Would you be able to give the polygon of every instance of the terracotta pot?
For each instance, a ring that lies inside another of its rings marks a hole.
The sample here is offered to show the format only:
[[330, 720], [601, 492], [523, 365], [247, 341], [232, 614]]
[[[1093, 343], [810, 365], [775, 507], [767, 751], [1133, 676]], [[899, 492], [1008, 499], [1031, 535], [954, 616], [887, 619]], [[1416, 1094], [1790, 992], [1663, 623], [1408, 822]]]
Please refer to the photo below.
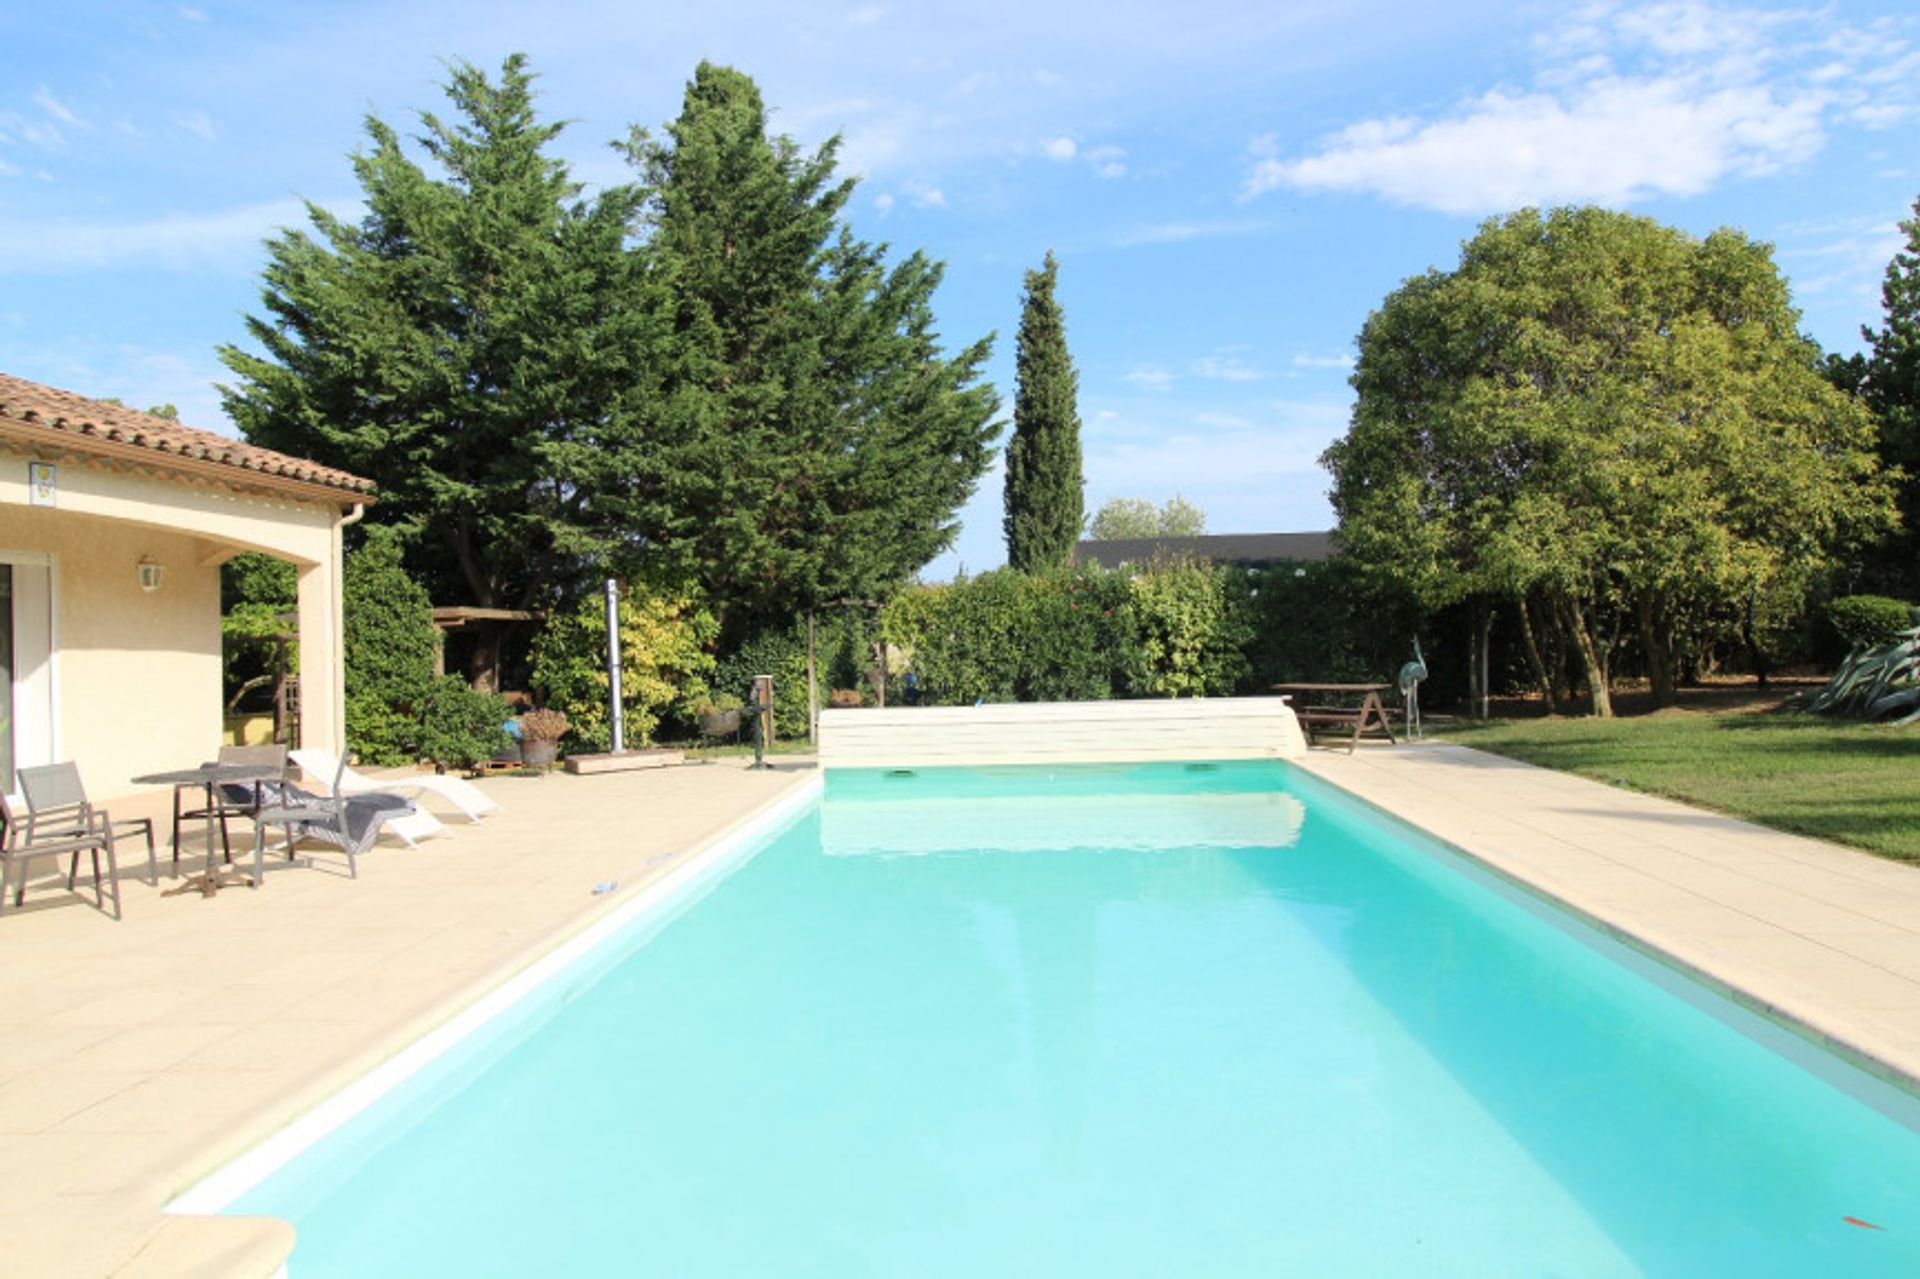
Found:
[[549, 768], [556, 762], [558, 742], [554, 740], [543, 739], [522, 741], [521, 752], [523, 765], [532, 768]]

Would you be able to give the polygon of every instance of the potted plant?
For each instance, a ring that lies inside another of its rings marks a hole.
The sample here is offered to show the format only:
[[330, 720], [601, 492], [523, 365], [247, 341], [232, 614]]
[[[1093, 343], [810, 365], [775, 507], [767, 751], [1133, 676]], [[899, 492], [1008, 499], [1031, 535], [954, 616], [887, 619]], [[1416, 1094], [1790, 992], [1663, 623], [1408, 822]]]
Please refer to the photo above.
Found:
[[727, 694], [718, 694], [707, 699], [696, 709], [696, 718], [699, 731], [704, 738], [714, 739], [736, 736], [740, 729], [744, 703], [740, 698]]
[[558, 740], [570, 730], [570, 723], [565, 713], [549, 708], [539, 708], [527, 712], [519, 717], [522, 759], [524, 765], [537, 768], [549, 767], [555, 762]]

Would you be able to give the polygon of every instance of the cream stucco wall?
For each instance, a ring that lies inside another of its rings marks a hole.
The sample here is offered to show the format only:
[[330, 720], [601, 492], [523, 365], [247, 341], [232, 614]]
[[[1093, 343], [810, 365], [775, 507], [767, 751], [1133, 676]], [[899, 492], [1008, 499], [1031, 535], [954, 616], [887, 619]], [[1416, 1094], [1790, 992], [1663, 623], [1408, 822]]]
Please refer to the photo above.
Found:
[[[218, 565], [241, 550], [259, 550], [293, 562], [298, 570], [303, 744], [337, 751], [344, 746], [340, 571], [342, 509], [338, 503], [245, 493], [223, 485], [67, 458], [58, 459], [56, 507], [30, 505], [27, 478], [30, 453], [0, 449], [0, 551], [52, 555], [58, 754], [78, 762], [90, 792], [103, 798], [133, 792], [131, 777], [211, 759], [222, 737]], [[153, 594], [140, 590], [136, 566], [144, 556], [164, 565], [164, 584]]]
[[[200, 564], [197, 540], [192, 536], [60, 511], [0, 506], [0, 552], [44, 552], [52, 555], [57, 753], [79, 761], [90, 791], [104, 796], [129, 792], [133, 775], [193, 764], [214, 754], [221, 730], [219, 567]], [[135, 566], [144, 555], [166, 566], [162, 588], [150, 594], [139, 589]]]

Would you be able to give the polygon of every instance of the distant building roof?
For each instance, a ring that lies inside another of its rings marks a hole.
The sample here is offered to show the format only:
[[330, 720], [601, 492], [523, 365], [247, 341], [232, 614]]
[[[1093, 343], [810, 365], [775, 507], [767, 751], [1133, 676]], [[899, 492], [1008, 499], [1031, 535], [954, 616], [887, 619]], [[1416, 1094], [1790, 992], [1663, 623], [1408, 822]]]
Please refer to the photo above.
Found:
[[1332, 531], [1215, 535], [1078, 541], [1073, 558], [1077, 563], [1094, 563], [1106, 568], [1150, 562], [1157, 557], [1190, 557], [1207, 559], [1217, 563], [1259, 567], [1284, 562], [1319, 562], [1331, 559], [1335, 552]]
[[374, 482], [339, 470], [104, 401], [99, 401], [0, 373], [0, 438], [125, 461], [142, 460], [153, 466], [171, 466], [239, 484], [348, 501], [370, 500]]

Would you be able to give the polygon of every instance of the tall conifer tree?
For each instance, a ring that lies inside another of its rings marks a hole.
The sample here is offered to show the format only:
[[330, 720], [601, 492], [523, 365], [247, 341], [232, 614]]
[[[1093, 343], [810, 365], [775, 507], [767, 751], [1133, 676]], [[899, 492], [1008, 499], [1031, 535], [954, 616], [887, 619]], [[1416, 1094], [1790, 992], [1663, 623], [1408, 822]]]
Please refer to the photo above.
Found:
[[1863, 327], [1862, 333], [1870, 348], [1865, 360], [1852, 360], [1858, 390], [1877, 419], [1882, 460], [1905, 471], [1897, 494], [1903, 525], [1889, 542], [1877, 585], [1913, 598], [1920, 595], [1920, 199], [1915, 199], [1913, 217], [1900, 223], [1907, 242], [1886, 267], [1882, 291], [1885, 321], [1880, 330]]
[[458, 115], [448, 122], [423, 112], [419, 142], [436, 175], [410, 157], [395, 129], [373, 117], [365, 122], [370, 146], [351, 160], [368, 210], [357, 225], [309, 204], [312, 233], [290, 229], [269, 243], [262, 317], [248, 317], [247, 328], [263, 354], [228, 345], [219, 354], [238, 379], [223, 391], [224, 406], [247, 439], [375, 478], [382, 498], [369, 517], [401, 528], [410, 560], [439, 602], [522, 608], [551, 602], [621, 541], [592, 501], [608, 459], [623, 455], [607, 409], [648, 356], [647, 312], [625, 243], [636, 222], [640, 191], [614, 186], [585, 201], [564, 163], [545, 152], [564, 126], [536, 118], [532, 74], [515, 54], [494, 81], [472, 65], [455, 66], [446, 89]]
[[1060, 566], [1069, 560], [1084, 523], [1082, 454], [1077, 406], [1077, 377], [1067, 345], [1063, 314], [1054, 294], [1058, 263], [1050, 250], [1040, 270], [1028, 272], [1017, 344], [1017, 383], [1013, 434], [1008, 446], [1004, 525], [1010, 566], [1024, 572]]
[[917, 252], [889, 269], [885, 249], [856, 239], [840, 220], [854, 182], [834, 179], [837, 138], [807, 155], [788, 137], [768, 134], [766, 109], [753, 80], [736, 70], [702, 62], [663, 141], [637, 131], [627, 150], [643, 174], [651, 227], [648, 271], [658, 283], [668, 358], [628, 401], [647, 443], [630, 509], [653, 569], [699, 583], [732, 633], [843, 597], [877, 595], [912, 574], [952, 541], [957, 512], [990, 462], [997, 394], [978, 380], [992, 336], [944, 356], [930, 306], [943, 268]]

